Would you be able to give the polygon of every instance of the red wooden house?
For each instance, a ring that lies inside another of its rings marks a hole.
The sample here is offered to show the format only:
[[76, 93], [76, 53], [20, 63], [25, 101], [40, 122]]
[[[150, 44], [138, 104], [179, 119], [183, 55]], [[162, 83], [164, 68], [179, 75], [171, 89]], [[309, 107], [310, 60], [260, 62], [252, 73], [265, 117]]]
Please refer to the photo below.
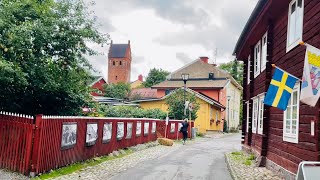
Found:
[[94, 89], [93, 93], [92, 91], [91, 94], [93, 96], [103, 96], [103, 92], [104, 90], [103, 86], [108, 83], [107, 82], [102, 76], [97, 76], [93, 82], [89, 85], [92, 89]]
[[320, 0], [260, 0], [251, 15], [236, 45], [234, 52], [238, 60], [243, 61], [245, 65], [244, 76], [243, 93], [245, 102], [243, 108], [244, 112], [243, 135], [243, 147], [253, 152], [258, 155], [260, 165], [276, 171], [281, 175], [287, 179], [292, 179], [297, 172], [298, 164], [302, 161], [320, 161], [319, 152], [319, 128], [319, 101], [315, 108], [299, 102], [300, 88], [300, 82], [297, 83], [293, 91], [286, 111], [263, 105], [264, 94], [267, 90], [271, 80], [273, 71], [271, 64], [274, 64], [295, 76], [301, 79], [303, 74], [303, 70], [306, 47], [298, 44], [303, 41], [320, 49]]

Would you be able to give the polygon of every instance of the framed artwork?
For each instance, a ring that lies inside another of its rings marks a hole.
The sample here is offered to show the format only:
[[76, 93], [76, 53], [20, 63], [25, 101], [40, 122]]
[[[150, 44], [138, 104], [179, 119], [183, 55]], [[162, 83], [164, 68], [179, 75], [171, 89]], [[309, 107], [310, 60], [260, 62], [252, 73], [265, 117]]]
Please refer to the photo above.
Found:
[[86, 144], [87, 146], [91, 146], [95, 144], [98, 137], [98, 132], [97, 134], [98, 127], [97, 123], [87, 123], [86, 139]]
[[155, 134], [156, 132], [156, 122], [152, 122], [152, 134]]
[[112, 135], [112, 122], [108, 123], [104, 123], [103, 132], [103, 143], [106, 143], [111, 141]]
[[149, 122], [145, 122], [144, 125], [144, 136], [147, 136], [149, 132]]
[[62, 134], [61, 145], [61, 149], [67, 149], [71, 148], [76, 144], [77, 138], [77, 123], [75, 122], [71, 123], [63, 123], [62, 128]]
[[137, 122], [136, 131], [136, 136], [140, 136], [141, 134], [141, 121], [139, 121]]
[[132, 135], [132, 131], [133, 123], [129, 122], [127, 124], [127, 130], [126, 139], [131, 139]]
[[179, 132], [182, 127], [183, 126], [182, 123], [178, 123], [178, 130]]
[[124, 122], [117, 122], [117, 140], [121, 140], [124, 136]]
[[170, 133], [174, 133], [175, 131], [175, 123], [171, 123], [170, 129]]

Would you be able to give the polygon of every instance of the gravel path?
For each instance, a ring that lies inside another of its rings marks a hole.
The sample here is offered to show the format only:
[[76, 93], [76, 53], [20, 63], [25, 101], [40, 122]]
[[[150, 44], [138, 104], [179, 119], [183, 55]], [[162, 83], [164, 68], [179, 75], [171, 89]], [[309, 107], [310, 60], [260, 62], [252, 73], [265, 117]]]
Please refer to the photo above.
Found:
[[90, 180], [105, 179], [109, 179], [113, 176], [121, 172], [136, 166], [139, 163], [157, 158], [173, 151], [177, 149], [181, 146], [182, 146], [181, 143], [176, 143], [171, 147], [158, 145], [158, 146], [153, 147], [136, 152], [123, 157], [108, 161], [105, 162], [98, 165], [86, 168], [68, 175], [62, 176], [54, 179], [59, 180], [68, 180], [83, 179]]
[[0, 170], [0, 180], [25, 180], [29, 179], [29, 178], [20, 174], [16, 173], [15, 173], [1, 169]]

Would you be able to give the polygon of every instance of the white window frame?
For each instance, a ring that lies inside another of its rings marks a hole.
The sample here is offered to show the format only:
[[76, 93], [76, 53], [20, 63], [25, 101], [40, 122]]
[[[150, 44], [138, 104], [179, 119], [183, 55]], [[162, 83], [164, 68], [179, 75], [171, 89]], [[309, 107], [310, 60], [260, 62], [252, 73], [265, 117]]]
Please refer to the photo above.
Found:
[[[288, 12], [288, 18], [287, 35], [287, 39], [286, 52], [288, 52], [295, 47], [302, 41], [303, 29], [304, 8], [304, 0], [301, 0], [302, 1], [302, 5], [301, 8], [298, 8], [298, 2], [299, 0], [292, 0], [289, 5]], [[291, 8], [294, 3], [296, 3], [296, 10], [294, 20], [294, 22], [291, 22], [291, 16], [292, 8]], [[295, 24], [294, 29], [293, 35], [290, 34], [291, 30], [290, 28], [293, 23]], [[301, 19], [301, 24], [298, 28], [296, 24], [296, 23], [299, 19], [300, 17]], [[294, 36], [295, 40], [294, 41], [290, 43], [290, 37], [293, 36]], [[297, 27], [301, 32], [301, 34], [296, 35]]]
[[[261, 72], [262, 72], [266, 69], [267, 57], [267, 52], [268, 42], [268, 38], [267, 36], [268, 32], [266, 32], [262, 38], [261, 41]], [[264, 42], [265, 39], [265, 44]]]
[[[300, 83], [296, 83], [293, 90], [291, 94], [291, 97], [289, 101], [288, 106], [286, 111], [284, 111], [283, 120], [283, 141], [294, 143], [298, 143], [299, 129], [299, 115], [300, 97]], [[297, 101], [296, 99], [297, 105], [296, 103], [297, 109], [297, 114], [295, 134], [293, 133], [292, 132], [292, 120], [294, 119], [290, 118], [290, 129], [288, 134], [287, 131], [287, 120], [287, 112], [290, 107], [291, 113], [291, 117], [292, 117], [293, 103], [292, 99], [294, 91], [295, 92], [297, 92]]]
[[[260, 70], [261, 54], [261, 40], [259, 40], [259, 42], [255, 45], [254, 50], [254, 78], [255, 78], [260, 74]], [[256, 52], [259, 51], [258, 53]]]
[[248, 57], [247, 70], [247, 84], [250, 84], [250, 65], [251, 67], [250, 54]]
[[249, 130], [249, 118], [250, 118], [249, 114], [250, 110], [249, 112], [250, 108], [249, 110], [250, 106], [250, 105], [249, 101], [246, 102], [247, 109], [246, 113], [247, 111], [246, 122], [246, 132], [250, 131]]
[[252, 133], [256, 133], [257, 132], [257, 128], [258, 112], [259, 112], [258, 109], [258, 98], [256, 97], [254, 98], [253, 99], [253, 103], [252, 118]]
[[264, 99], [264, 95], [261, 96], [257, 99], [259, 99], [258, 102], [258, 120], [257, 124], [258, 124], [257, 126], [258, 130], [258, 134], [261, 134], [262, 136], [263, 132], [263, 128], [264, 112], [264, 102], [263, 104]]

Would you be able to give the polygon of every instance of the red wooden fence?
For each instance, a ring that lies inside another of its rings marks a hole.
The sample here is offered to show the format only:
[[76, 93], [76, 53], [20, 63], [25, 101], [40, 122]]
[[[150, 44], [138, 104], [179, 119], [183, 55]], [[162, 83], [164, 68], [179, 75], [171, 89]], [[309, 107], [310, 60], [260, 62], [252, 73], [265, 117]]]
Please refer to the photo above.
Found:
[[15, 114], [0, 112], [0, 168], [3, 168], [19, 172], [25, 174], [29, 174], [30, 157], [32, 150], [33, 121], [33, 117], [25, 115]]
[[[35, 175], [41, 173], [77, 162], [89, 159], [98, 156], [106, 155], [116, 150], [156, 140], [158, 136], [164, 137], [165, 133], [165, 121], [156, 119], [136, 118], [115, 118], [81, 117], [68, 117], [46, 116], [38, 115], [34, 118], [30, 116], [19, 116], [6, 113], [0, 115], [0, 168], [4, 168], [22, 173], [27, 175], [31, 172]], [[65, 123], [75, 123], [77, 128], [76, 137], [76, 143], [71, 147], [63, 149], [61, 143], [62, 139], [62, 128]], [[94, 144], [87, 145], [86, 142], [87, 123], [92, 123], [97, 124], [97, 132], [98, 136]], [[182, 121], [170, 121], [167, 130], [167, 137], [172, 139], [181, 138], [181, 133], [178, 133], [178, 125]], [[112, 136], [109, 142], [103, 142], [103, 128], [105, 123], [112, 123]], [[121, 139], [117, 139], [117, 123], [124, 123], [124, 135]], [[132, 134], [131, 138], [127, 138], [127, 124], [132, 122]], [[141, 122], [141, 135], [136, 134], [137, 122]], [[156, 122], [156, 132], [152, 133], [152, 123]], [[145, 123], [149, 123], [148, 133], [144, 132]], [[175, 124], [175, 127], [171, 130], [171, 124]]]

